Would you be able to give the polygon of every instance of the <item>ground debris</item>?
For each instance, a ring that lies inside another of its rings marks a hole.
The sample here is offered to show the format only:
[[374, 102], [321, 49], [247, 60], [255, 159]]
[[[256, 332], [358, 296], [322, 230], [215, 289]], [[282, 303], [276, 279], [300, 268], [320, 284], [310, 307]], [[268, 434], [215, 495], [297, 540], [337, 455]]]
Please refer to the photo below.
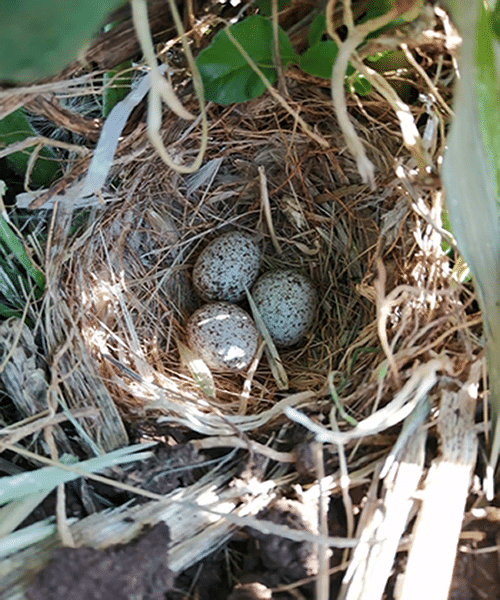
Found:
[[159, 523], [135, 541], [126, 545], [104, 550], [86, 547], [78, 548], [62, 548], [55, 550], [50, 563], [36, 578], [26, 594], [27, 600], [62, 600], [70, 597], [74, 600], [102, 600], [161, 600], [173, 584], [173, 574], [167, 566], [167, 554], [169, 539], [169, 528], [163, 523]]

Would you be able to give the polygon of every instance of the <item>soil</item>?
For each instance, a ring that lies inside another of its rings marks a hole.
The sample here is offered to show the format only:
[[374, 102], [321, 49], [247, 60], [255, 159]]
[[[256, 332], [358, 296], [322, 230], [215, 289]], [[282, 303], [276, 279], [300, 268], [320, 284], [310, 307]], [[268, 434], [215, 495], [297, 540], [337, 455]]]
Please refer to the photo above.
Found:
[[[313, 543], [292, 541], [277, 535], [268, 535], [253, 529], [248, 529], [236, 534], [226, 546], [199, 564], [195, 565], [177, 577], [175, 583], [176, 589], [168, 592], [166, 598], [170, 600], [180, 600], [186, 598], [186, 592], [191, 590], [194, 596], [200, 600], [266, 600], [271, 598], [285, 600], [296, 598], [301, 598], [313, 600], [315, 596], [314, 580], [318, 570], [317, 549]], [[258, 514], [258, 519], [310, 533], [317, 533], [313, 519], [316, 514], [317, 506], [312, 507], [299, 500], [282, 498]], [[337, 532], [332, 535], [341, 535], [341, 530], [345, 535], [345, 528], [339, 523], [336, 515], [332, 510], [330, 527]], [[340, 584], [340, 578], [332, 577], [332, 593], [334, 598]], [[333, 567], [340, 562], [340, 553], [333, 553], [329, 565]]]
[[[26, 595], [29, 600], [97, 599], [118, 600], [185, 600], [193, 598], [200, 600], [315, 600], [315, 581], [318, 570], [317, 546], [309, 542], [298, 542], [251, 528], [237, 531], [227, 543], [200, 562], [180, 573], [172, 573], [168, 566], [169, 534], [167, 525], [161, 522], [130, 543], [102, 550], [91, 548], [61, 548], [55, 550], [47, 567], [36, 576]], [[497, 555], [492, 551], [500, 542], [500, 530], [496, 508], [490, 506], [480, 518], [475, 518], [468, 512], [458, 552], [450, 600], [500, 600], [500, 572]], [[163, 494], [191, 483], [204, 469], [200, 466], [201, 456], [188, 444], [180, 444], [176, 447], [158, 446], [154, 457], [140, 464], [138, 469], [130, 467], [122, 472], [120, 479], [125, 482], [142, 482], [142, 487]], [[257, 515], [260, 520], [313, 534], [317, 532], [317, 504], [304, 501], [300, 494], [291, 489], [288, 497], [279, 498]], [[329, 535], [341, 537], [347, 535], [342, 498], [337, 494], [331, 497], [328, 514]], [[341, 550], [334, 550], [330, 557], [330, 599], [335, 599], [339, 591], [343, 572], [337, 568], [343, 558]], [[399, 552], [384, 598], [389, 600], [395, 597], [398, 575], [404, 573], [407, 553]], [[102, 486], [93, 487], [92, 482], [87, 492], [90, 497], [108, 498], [115, 506], [131, 499], [126, 493], [118, 497], [115, 490]], [[254, 476], [266, 476], [261, 467], [250, 468], [242, 453], [241, 467], [237, 475], [239, 480]], [[54, 499], [49, 498], [36, 513], [38, 519], [54, 513]], [[366, 494], [366, 488], [352, 490], [351, 496], [354, 506], [359, 508]], [[74, 511], [76, 494], [68, 494], [68, 515]], [[165, 475], [165, 464], [169, 465], [170, 476]], [[303, 475], [303, 484], [307, 488], [307, 475]], [[80, 506], [77, 513], [85, 513], [85, 507]], [[475, 500], [471, 495], [470, 507]]]
[[31, 587], [27, 590], [26, 595], [29, 600], [63, 600], [70, 598], [77, 600], [135, 600], [139, 598], [146, 600], [163, 600], [166, 591], [171, 589], [174, 577], [168, 566], [168, 550], [169, 536], [168, 527], [163, 523], [159, 523], [133, 542], [127, 545], [101, 550], [83, 547], [79, 548], [62, 548], [55, 550], [50, 563], [42, 572], [37, 575]]

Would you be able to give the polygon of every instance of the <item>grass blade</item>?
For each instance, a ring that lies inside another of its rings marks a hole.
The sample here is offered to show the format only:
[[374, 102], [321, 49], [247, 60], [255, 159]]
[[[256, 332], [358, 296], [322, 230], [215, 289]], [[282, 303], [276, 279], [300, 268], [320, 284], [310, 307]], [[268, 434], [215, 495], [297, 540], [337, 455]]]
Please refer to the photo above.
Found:
[[491, 70], [485, 76], [485, 68], [479, 69], [477, 63], [485, 44], [484, 40], [478, 43], [479, 38], [488, 35], [488, 28], [484, 26], [484, 7], [479, 0], [466, 4], [456, 0], [449, 3], [454, 20], [462, 36], [463, 41], [459, 62], [460, 74], [455, 93], [455, 115], [448, 139], [448, 145], [443, 162], [442, 175], [445, 188], [449, 220], [460, 251], [468, 265], [473, 276], [478, 299], [482, 312], [487, 342], [490, 394], [493, 424], [493, 435], [489, 470], [491, 475], [496, 465], [500, 449], [500, 314], [497, 300], [500, 296], [500, 229], [498, 217], [498, 176], [495, 171], [499, 157], [495, 155], [498, 144], [497, 127], [487, 126], [489, 105], [494, 98], [498, 105], [498, 95], [491, 78]]

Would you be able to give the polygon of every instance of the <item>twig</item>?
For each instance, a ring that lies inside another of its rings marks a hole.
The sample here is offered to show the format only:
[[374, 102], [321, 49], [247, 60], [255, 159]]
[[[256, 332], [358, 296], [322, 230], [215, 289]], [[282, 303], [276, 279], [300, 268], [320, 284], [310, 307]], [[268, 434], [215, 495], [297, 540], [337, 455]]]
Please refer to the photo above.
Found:
[[197, 440], [193, 440], [189, 443], [198, 450], [202, 450], [226, 447], [247, 449], [251, 449], [254, 453], [263, 455], [277, 462], [288, 463], [294, 463], [296, 460], [295, 454], [288, 452], [281, 452], [252, 440], [246, 440], [236, 436], [216, 436]]
[[415, 59], [413, 55], [410, 51], [406, 43], [401, 43], [400, 47], [403, 51], [408, 61], [423, 79], [436, 99], [449, 117], [453, 117], [453, 112], [443, 98], [433, 82], [419, 63]]
[[286, 82], [283, 70], [283, 66], [281, 60], [279, 37], [278, 8], [278, 0], [272, 0], [272, 17], [273, 39], [273, 55], [274, 67], [276, 68], [278, 81], [278, 90], [281, 95], [287, 95]]
[[[323, 489], [322, 483], [325, 479], [323, 448], [319, 442], [314, 442], [312, 448], [318, 484], [318, 531], [323, 538], [327, 538], [329, 533], [327, 516], [328, 508], [328, 499], [327, 490]], [[328, 571], [329, 563], [329, 554], [325, 545], [318, 543], [318, 575], [316, 581], [316, 600], [328, 600], [329, 596], [329, 575]]]
[[259, 166], [258, 169], [260, 184], [261, 196], [261, 200], [267, 225], [273, 246], [278, 254], [279, 255], [283, 254], [277, 238], [274, 228], [269, 200], [269, 197], [267, 187], [267, 180], [264, 166]]
[[65, 142], [44, 137], [45, 136], [31, 136], [19, 141], [11, 144], [0, 151], [0, 158], [3, 158], [13, 153], [22, 151], [33, 146], [49, 146], [63, 149], [80, 154], [80, 155], [85, 156], [91, 152], [88, 148]]
[[152, 79], [150, 97], [155, 96], [159, 100], [161, 97], [173, 111], [181, 118], [188, 120], [193, 120], [194, 116], [184, 108], [175, 94], [169, 81], [163, 77], [159, 70], [155, 53], [148, 19], [147, 4], [146, 0], [132, 0], [131, 4], [132, 8], [132, 18], [145, 60], [151, 71]]
[[420, 134], [415, 124], [413, 116], [409, 107], [405, 102], [403, 102], [392, 86], [384, 79], [384, 77], [363, 63], [354, 50], [351, 59], [351, 63], [387, 101], [394, 111], [399, 120], [404, 142], [413, 155], [417, 163], [420, 173], [425, 176], [430, 161], [424, 148]]
[[344, 0], [344, 17], [348, 30], [348, 38], [342, 43], [334, 31], [333, 17], [336, 0], [329, 0], [326, 10], [326, 26], [328, 34], [338, 44], [338, 54], [332, 71], [331, 82], [331, 94], [338, 122], [346, 141], [346, 145], [355, 158], [359, 172], [364, 182], [374, 189], [376, 188], [373, 162], [368, 159], [362, 143], [348, 115], [344, 86], [345, 75], [349, 61], [356, 49], [370, 33], [387, 25], [399, 15], [398, 7], [394, 7], [387, 13], [355, 27], [350, 9], [350, 4], [349, 0]]
[[374, 285], [376, 292], [377, 316], [377, 325], [379, 338], [390, 368], [392, 372], [396, 382], [399, 382], [399, 376], [396, 363], [387, 338], [386, 323], [388, 315], [391, 305], [385, 296], [385, 290], [386, 272], [382, 261], [379, 257], [377, 261], [378, 277], [375, 281]]

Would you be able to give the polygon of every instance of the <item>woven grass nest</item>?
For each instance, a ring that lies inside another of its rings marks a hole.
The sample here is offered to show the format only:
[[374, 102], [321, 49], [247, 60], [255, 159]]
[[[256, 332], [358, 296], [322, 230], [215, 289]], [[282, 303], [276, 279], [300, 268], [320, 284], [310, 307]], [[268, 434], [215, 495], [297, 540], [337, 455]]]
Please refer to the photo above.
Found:
[[[480, 352], [481, 323], [470, 288], [459, 283], [441, 243], [449, 238], [442, 227], [443, 194], [435, 181], [415, 178], [416, 160], [402, 142], [399, 119], [375, 92], [363, 99], [349, 95], [349, 114], [376, 170], [376, 191], [361, 183], [355, 159], [346, 148], [325, 83], [294, 71], [286, 74], [288, 99], [309, 127], [329, 144], [321, 149], [281, 104], [268, 95], [238, 106], [208, 106], [209, 142], [202, 168], [192, 175], [181, 175], [166, 167], [149, 143], [145, 124], [139, 121], [132, 133], [120, 140], [105, 203], [72, 213], [61, 201], [55, 212], [47, 253], [47, 289], [44, 310], [47, 362], [57, 377], [54, 383], [70, 409], [90, 411], [80, 421], [86, 434], [78, 442], [84, 447], [109, 451], [127, 444], [130, 430], [161, 441], [177, 430], [199, 450], [239, 447], [280, 463], [283, 469], [249, 500], [249, 491], [230, 525], [246, 526], [248, 518], [288, 491], [305, 473], [314, 480], [309, 491], [316, 511], [322, 492], [341, 493], [346, 511], [353, 510], [347, 489], [362, 486], [372, 500], [382, 477], [392, 476], [380, 500], [391, 515], [398, 498], [389, 496], [400, 482], [393, 465], [416, 462], [417, 476], [407, 489], [406, 502], [416, 491], [423, 473], [425, 438], [420, 433], [401, 437], [399, 426], [420, 402], [425, 404], [419, 426], [430, 413], [430, 429], [445, 453], [457, 452], [451, 440], [463, 423], [450, 424], [443, 416], [459, 409], [471, 420], [460, 391], [479, 381], [483, 367]], [[288, 380], [288, 389], [280, 389], [264, 356], [253, 373], [214, 374], [215, 398], [207, 397], [181, 359], [178, 342], [185, 343], [185, 321], [201, 302], [192, 289], [191, 272], [197, 255], [215, 236], [232, 229], [259, 234], [263, 250], [263, 269], [290, 266], [308, 275], [321, 298], [313, 326], [303, 343], [279, 352]], [[226, 538], [229, 528], [213, 539], [210, 521], [170, 523], [173, 541], [169, 565], [175, 572], [187, 568]], [[384, 587], [408, 515], [396, 518], [392, 534], [377, 532], [374, 506], [363, 513], [365, 520], [357, 536], [386, 535], [394, 542], [385, 570], [356, 553], [350, 559], [351, 590], [343, 598], [362, 598], [359, 586], [363, 578]], [[200, 124], [186, 124], [165, 110], [162, 129], [163, 142], [179, 164], [189, 164], [199, 150]], [[421, 132], [434, 119], [426, 149], [434, 165], [442, 154], [444, 125], [449, 115], [440, 103], [416, 104], [414, 118]], [[219, 499], [234, 497], [234, 471], [202, 478], [175, 500], [196, 503], [204, 491], [219, 485]], [[420, 62], [431, 70], [440, 56], [441, 74], [452, 69], [442, 36], [419, 40]], [[318, 461], [307, 464], [302, 445], [319, 433], [328, 430], [322, 452], [330, 479], [319, 487]], [[74, 531], [79, 542], [104, 544], [95, 521]], [[133, 509], [136, 522], [156, 522], [164, 514], [156, 507]], [[436, 89], [429, 79], [413, 73], [412, 85], [429, 99]], [[116, 534], [120, 517], [111, 517], [115, 542], [133, 538], [133, 533]], [[86, 170], [87, 156], [65, 177], [68, 182]], [[198, 108], [188, 91], [181, 100], [190, 111]], [[197, 532], [201, 540], [198, 554], [187, 543]], [[347, 516], [347, 535], [355, 535], [353, 516]], [[441, 86], [439, 100], [449, 102], [451, 92]], [[349, 471], [349, 484], [340, 481]]]
[[[381, 349], [377, 329], [377, 259], [381, 260], [388, 290], [397, 282], [406, 285], [392, 302], [391, 319], [386, 322], [388, 339], [399, 336], [398, 350], [393, 359], [397, 369], [442, 350], [431, 343], [450, 328], [445, 316], [457, 302], [451, 295], [426, 291], [431, 277], [433, 291], [447, 275], [448, 258], [441, 254], [437, 235], [433, 249], [422, 217], [413, 213], [407, 195], [391, 174], [379, 178], [381, 192], [372, 193], [360, 184], [354, 159], [337, 144], [342, 139], [326, 91], [292, 80], [289, 90], [312, 128], [320, 122], [332, 149], [320, 152], [306, 135], [297, 130], [292, 118], [267, 97], [226, 111], [213, 107], [209, 115], [211, 141], [203, 169], [191, 176], [174, 175], [145, 143], [129, 163], [120, 164], [117, 201], [88, 215], [83, 235], [65, 241], [64, 253], [69, 259], [62, 270], [66, 304], [72, 316], [72, 330], [65, 333], [83, 343], [92, 359], [92, 367], [121, 413], [132, 419], [154, 414], [204, 434], [230, 434], [233, 425], [250, 432], [280, 414], [274, 408], [283, 397], [264, 357], [250, 381], [245, 374], [214, 374], [217, 399], [208, 399], [180, 359], [177, 341], [185, 343], [184, 326], [187, 318], [201, 302], [192, 290], [191, 271], [196, 256], [217, 234], [236, 229], [259, 234], [263, 239], [263, 270], [287, 266], [308, 274], [322, 299], [312, 329], [305, 342], [279, 353], [289, 381], [288, 404], [299, 407], [332, 402], [327, 380], [329, 373], [349, 410], [363, 415], [363, 399], [391, 392], [391, 376], [382, 387], [377, 376], [386, 359]], [[399, 149], [399, 141], [370, 131], [370, 144], [378, 173], [386, 173]], [[184, 141], [179, 159], [188, 161], [197, 141], [196, 130]], [[418, 245], [408, 233], [419, 222], [422, 239]], [[423, 353], [418, 341], [427, 325], [433, 336], [425, 335], [427, 350]], [[265, 173], [268, 200], [262, 197], [259, 169]], [[166, 117], [165, 130], [179, 126]], [[378, 300], [384, 303], [383, 290], [378, 291]]]

